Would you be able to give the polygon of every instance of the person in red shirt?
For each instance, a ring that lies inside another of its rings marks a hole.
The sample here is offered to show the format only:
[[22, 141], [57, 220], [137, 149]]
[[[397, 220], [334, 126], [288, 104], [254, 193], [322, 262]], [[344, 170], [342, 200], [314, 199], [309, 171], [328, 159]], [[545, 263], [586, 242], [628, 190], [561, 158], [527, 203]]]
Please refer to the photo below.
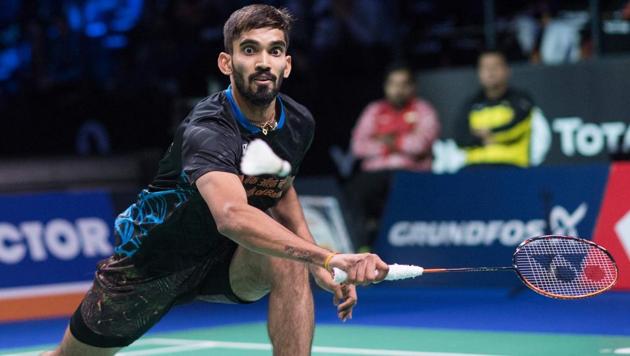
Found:
[[430, 171], [432, 163], [432, 145], [439, 135], [441, 127], [436, 112], [430, 103], [417, 97], [415, 77], [411, 69], [404, 65], [396, 65], [387, 69], [384, 86], [385, 98], [369, 103], [361, 115], [352, 133], [351, 148], [353, 155], [361, 160], [361, 172], [350, 181], [347, 187], [348, 201], [355, 216], [356, 233], [355, 242], [363, 248], [371, 246], [374, 240], [383, 206], [389, 190], [392, 172], [396, 170]]
[[385, 98], [371, 103], [365, 108], [352, 133], [351, 148], [355, 157], [362, 159], [361, 170], [371, 172], [376, 171], [401, 169], [417, 171], [427, 171], [431, 169], [432, 157], [432, 145], [439, 135], [440, 125], [436, 112], [430, 103], [415, 96], [416, 90], [414, 75], [408, 67], [402, 66], [395, 66], [388, 70], [384, 86]]

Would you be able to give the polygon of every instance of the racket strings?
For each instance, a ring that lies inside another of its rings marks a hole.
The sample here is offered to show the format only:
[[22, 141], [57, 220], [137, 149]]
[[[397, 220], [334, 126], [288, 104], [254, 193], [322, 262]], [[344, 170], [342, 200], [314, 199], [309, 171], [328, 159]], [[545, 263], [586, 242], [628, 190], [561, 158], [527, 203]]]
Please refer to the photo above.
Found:
[[517, 269], [527, 284], [540, 293], [559, 298], [578, 298], [598, 293], [607, 289], [615, 283], [617, 276], [617, 270], [614, 263], [607, 253], [595, 246], [583, 241], [571, 239], [555, 239], [534, 240], [522, 246], [513, 258]]

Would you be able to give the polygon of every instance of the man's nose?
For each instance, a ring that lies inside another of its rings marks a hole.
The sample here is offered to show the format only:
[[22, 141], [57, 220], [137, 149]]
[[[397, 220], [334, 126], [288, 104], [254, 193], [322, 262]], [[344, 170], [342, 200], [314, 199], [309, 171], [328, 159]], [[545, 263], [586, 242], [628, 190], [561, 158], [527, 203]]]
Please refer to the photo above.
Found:
[[267, 53], [263, 51], [259, 57], [259, 59], [256, 64], [256, 69], [261, 71], [265, 71], [270, 69], [270, 57]]

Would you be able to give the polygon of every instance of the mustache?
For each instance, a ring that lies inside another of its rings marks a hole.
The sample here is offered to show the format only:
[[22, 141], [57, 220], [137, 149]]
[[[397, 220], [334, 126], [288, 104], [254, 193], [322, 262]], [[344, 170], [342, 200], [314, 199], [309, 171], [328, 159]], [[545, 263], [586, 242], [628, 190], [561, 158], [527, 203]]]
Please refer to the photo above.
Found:
[[274, 82], [276, 81], [277, 77], [269, 71], [257, 71], [257, 72], [249, 76], [249, 81], [253, 81], [257, 79], [268, 80], [270, 80]]

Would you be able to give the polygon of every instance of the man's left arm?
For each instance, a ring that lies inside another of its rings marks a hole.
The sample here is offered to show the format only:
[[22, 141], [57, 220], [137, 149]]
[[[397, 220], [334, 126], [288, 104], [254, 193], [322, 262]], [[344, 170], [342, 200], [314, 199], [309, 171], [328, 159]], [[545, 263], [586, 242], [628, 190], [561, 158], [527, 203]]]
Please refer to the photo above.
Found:
[[[290, 184], [282, 197], [274, 207], [270, 209], [271, 214], [274, 219], [298, 236], [310, 242], [316, 243], [307, 225], [303, 210], [298, 198], [298, 194], [292, 184]], [[352, 309], [356, 303], [357, 299], [356, 289], [354, 285], [339, 285], [334, 282], [330, 272], [318, 266], [313, 265], [309, 265], [310, 272], [314, 277], [318, 285], [322, 288], [334, 294], [334, 304], [337, 305], [337, 309], [339, 318], [344, 321], [352, 316]], [[293, 183], [291, 178], [289, 183]]]

